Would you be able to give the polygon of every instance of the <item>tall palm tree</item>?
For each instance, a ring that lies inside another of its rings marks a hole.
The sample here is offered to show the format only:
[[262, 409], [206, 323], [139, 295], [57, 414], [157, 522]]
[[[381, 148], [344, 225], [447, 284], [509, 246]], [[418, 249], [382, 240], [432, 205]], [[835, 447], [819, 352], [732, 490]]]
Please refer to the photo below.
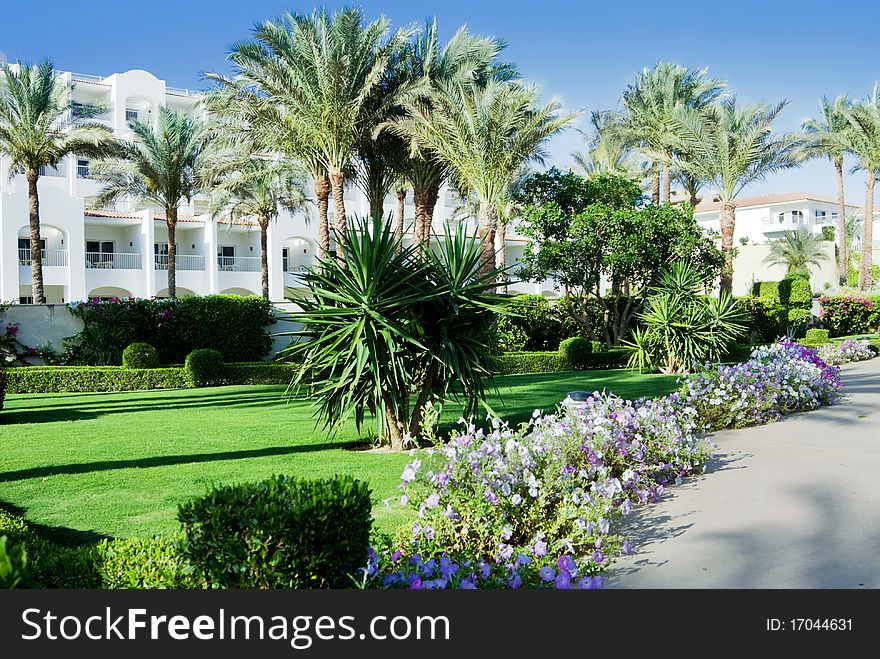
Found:
[[331, 188], [329, 178], [321, 157], [314, 143], [310, 141], [310, 133], [298, 114], [260, 90], [254, 82], [241, 73], [234, 78], [225, 77], [215, 73], [207, 73], [205, 77], [216, 82], [218, 86], [205, 96], [205, 107], [228, 129], [224, 132], [236, 144], [243, 141], [251, 145], [253, 152], [276, 153], [302, 164], [312, 180], [318, 214], [317, 241], [317, 255], [319, 260], [330, 252], [329, 199]]
[[694, 208], [700, 203], [702, 199], [699, 194], [704, 185], [704, 181], [693, 174], [682, 170], [676, 170], [672, 175], [674, 179], [682, 189], [688, 195], [688, 203]]
[[805, 228], [801, 227], [794, 231], [787, 231], [782, 238], [772, 241], [770, 245], [770, 251], [763, 261], [770, 265], [782, 265], [786, 267], [788, 273], [802, 273], [809, 274], [809, 265], [819, 267], [828, 257], [823, 248], [826, 240], [819, 234], [814, 234]]
[[575, 162], [583, 171], [587, 178], [609, 174], [624, 176], [636, 181], [643, 180], [648, 164], [632, 149], [632, 141], [625, 132], [621, 115], [612, 111], [593, 111], [590, 118], [591, 128], [590, 132], [585, 132], [579, 129], [587, 145], [587, 152], [574, 152], [572, 156]]
[[858, 285], [861, 290], [866, 290], [872, 286], [871, 266], [873, 262], [873, 242], [874, 187], [880, 170], [880, 85], [875, 83], [872, 93], [868, 98], [854, 103], [843, 111], [851, 129], [848, 133], [849, 139], [849, 150], [857, 159], [856, 169], [866, 171], [866, 199], [865, 203]]
[[[625, 109], [625, 125], [631, 138], [642, 144], [646, 154], [651, 157], [655, 165], [652, 177], [652, 203], [669, 203], [671, 195], [670, 167], [673, 157], [674, 124], [673, 115], [677, 108], [699, 109], [712, 103], [726, 92], [726, 83], [718, 79], [707, 78], [707, 69], [691, 69], [675, 63], [661, 61], [652, 69], [644, 68], [637, 76], [635, 82], [629, 85], [623, 95], [622, 101]], [[663, 186], [661, 195], [660, 184], [661, 177]]]
[[[483, 85], [488, 79], [509, 80], [517, 75], [512, 65], [495, 63], [505, 44], [494, 39], [473, 36], [462, 26], [444, 46], [440, 42], [436, 19], [431, 19], [425, 26], [407, 45], [402, 58], [403, 75], [411, 84], [401, 98], [404, 108], [414, 106], [430, 107], [432, 90], [444, 85], [456, 83]], [[448, 163], [435, 157], [423, 144], [413, 140], [409, 159], [402, 161], [402, 173], [412, 185], [415, 209], [414, 242], [427, 242], [430, 238], [433, 216], [441, 187], [449, 178], [451, 171]]]
[[179, 206], [184, 200], [188, 202], [202, 189], [205, 171], [203, 154], [207, 135], [205, 124], [193, 116], [161, 106], [155, 128], [150, 122], [134, 121], [128, 123], [135, 140], [122, 143], [120, 156], [97, 163], [93, 171], [95, 178], [104, 183], [97, 203], [111, 203], [122, 197], [130, 198], [140, 203], [153, 204], [163, 208], [168, 235], [168, 262], [167, 269], [169, 298], [176, 298], [176, 229]]
[[407, 106], [407, 116], [395, 124], [396, 130], [430, 149], [433, 154], [451, 167], [458, 182], [476, 195], [479, 200], [479, 230], [483, 253], [481, 268], [485, 274], [495, 269], [495, 237], [497, 226], [497, 211], [518, 171], [527, 161], [542, 161], [544, 142], [570, 124], [577, 114], [563, 112], [559, 100], [553, 100], [542, 106], [538, 106], [538, 90], [534, 87], [490, 79], [483, 85], [454, 82], [444, 82], [431, 91], [430, 103], [414, 103]]
[[839, 284], [846, 285], [849, 260], [849, 247], [843, 239], [845, 235], [846, 209], [844, 193], [843, 168], [845, 155], [849, 147], [849, 139], [850, 125], [845, 113], [850, 104], [848, 97], [842, 94], [832, 101], [823, 95], [819, 103], [819, 118], [804, 121], [803, 128], [813, 141], [812, 150], [816, 155], [829, 158], [834, 163], [837, 179], [838, 213], [837, 233], [839, 237]]
[[362, 137], [387, 116], [396, 99], [382, 96], [382, 82], [395, 54], [403, 45], [409, 34], [409, 30], [399, 30], [391, 34], [389, 21], [385, 16], [366, 24], [361, 9], [347, 8], [331, 14], [324, 10], [316, 11], [309, 15], [289, 13], [277, 22], [267, 21], [255, 28], [253, 40], [234, 45], [230, 57], [238, 75], [275, 102], [284, 106], [287, 115], [294, 117], [301, 133], [298, 139], [310, 144], [326, 169], [334, 202], [334, 227], [339, 232], [346, 231], [346, 215], [344, 198], [346, 171]]
[[211, 201], [211, 214], [216, 217], [223, 213], [229, 213], [231, 221], [237, 218], [252, 218], [256, 220], [260, 229], [261, 260], [261, 291], [264, 298], [269, 300], [268, 245], [268, 227], [282, 209], [294, 213], [304, 209], [308, 203], [303, 172], [291, 162], [257, 155], [245, 154], [238, 158], [215, 159], [211, 164], [213, 170], [211, 177], [213, 183]]
[[675, 166], [706, 182], [720, 200], [721, 248], [725, 256], [725, 266], [721, 276], [720, 285], [722, 293], [730, 295], [732, 291], [733, 273], [733, 237], [735, 225], [736, 198], [746, 186], [774, 172], [799, 165], [804, 160], [804, 150], [801, 136], [791, 133], [772, 133], [772, 123], [788, 102], [784, 101], [774, 106], [759, 103], [741, 106], [732, 98], [696, 111], [686, 106], [677, 108], [674, 114], [674, 133], [673, 148], [678, 155]]
[[23, 173], [28, 185], [29, 209], [30, 255], [33, 301], [39, 305], [46, 302], [43, 280], [38, 182], [41, 168], [57, 166], [68, 154], [78, 154], [89, 157], [101, 158], [112, 154], [117, 144], [110, 130], [104, 126], [87, 122], [69, 126], [62, 126], [63, 117], [73, 108], [70, 96], [71, 87], [56, 80], [54, 65], [48, 60], [35, 65], [18, 64], [13, 67], [3, 63], [0, 84], [0, 154], [10, 158], [10, 176]]

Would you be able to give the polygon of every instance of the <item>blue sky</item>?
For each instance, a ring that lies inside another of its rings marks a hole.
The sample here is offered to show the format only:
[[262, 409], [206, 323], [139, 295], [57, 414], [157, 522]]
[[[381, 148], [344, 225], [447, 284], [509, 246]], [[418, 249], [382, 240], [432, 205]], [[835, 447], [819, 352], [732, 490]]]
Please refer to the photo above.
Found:
[[[790, 99], [778, 123], [779, 130], [797, 130], [803, 119], [814, 114], [821, 94], [864, 96], [880, 76], [875, 37], [880, 14], [880, 3], [858, 2], [819, 3], [769, 0], [728, 2], [558, 1], [451, 1], [427, 3], [386, 0], [381, 2], [325, 3], [328, 8], [359, 3], [369, 17], [383, 13], [399, 26], [436, 14], [442, 31], [448, 36], [462, 23], [475, 32], [494, 35], [508, 41], [507, 58], [518, 64], [525, 78], [541, 84], [546, 96], [561, 96], [568, 108], [589, 110], [615, 107], [622, 90], [640, 68], [665, 58], [693, 67], [709, 67], [711, 75], [724, 78], [742, 101]], [[232, 42], [247, 37], [253, 24], [288, 10], [312, 11], [314, 2], [235, 1], [197, 2], [158, 0], [142, 2], [50, 2], [7, 2], [0, 14], [0, 49], [11, 59], [34, 60], [49, 56], [60, 69], [104, 75], [133, 68], [147, 69], [174, 86], [200, 88], [202, 70], [225, 70], [225, 53]], [[748, 191], [758, 193], [801, 190], [832, 195], [836, 193], [832, 165], [826, 161], [815, 161], [797, 170], [778, 174]], [[570, 152], [581, 144], [577, 132], [570, 131], [550, 143], [550, 162], [563, 166], [570, 164]], [[847, 178], [847, 196], [860, 205], [864, 201], [864, 178], [859, 174]]]

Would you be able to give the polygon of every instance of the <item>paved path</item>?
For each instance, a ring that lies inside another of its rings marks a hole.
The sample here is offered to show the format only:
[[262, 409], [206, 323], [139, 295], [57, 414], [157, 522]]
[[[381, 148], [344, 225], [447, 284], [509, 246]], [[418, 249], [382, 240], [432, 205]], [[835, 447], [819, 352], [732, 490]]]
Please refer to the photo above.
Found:
[[842, 367], [846, 398], [835, 406], [797, 415], [770, 425], [715, 434], [719, 448], [705, 475], [667, 490], [667, 495], [656, 505], [638, 510], [628, 519], [623, 532], [635, 543], [635, 554], [619, 559], [608, 575], [607, 586], [627, 588], [880, 588], [880, 358]]

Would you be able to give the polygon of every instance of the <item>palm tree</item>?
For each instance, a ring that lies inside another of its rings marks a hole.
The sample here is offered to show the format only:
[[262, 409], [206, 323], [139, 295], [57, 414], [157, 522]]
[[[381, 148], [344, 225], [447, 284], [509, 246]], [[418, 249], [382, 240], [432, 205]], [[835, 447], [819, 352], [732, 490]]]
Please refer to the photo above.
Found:
[[782, 238], [772, 241], [770, 245], [770, 251], [763, 261], [770, 265], [784, 265], [789, 273], [802, 273], [809, 274], [810, 265], [820, 267], [823, 261], [827, 260], [828, 256], [823, 248], [825, 242], [821, 234], [814, 234], [805, 228], [801, 227], [794, 231], [787, 231]]
[[587, 178], [611, 174], [627, 177], [635, 181], [643, 180], [648, 165], [633, 151], [631, 141], [624, 130], [621, 115], [611, 111], [593, 111], [590, 118], [592, 129], [589, 133], [579, 129], [588, 147], [587, 153], [577, 152], [572, 153], [573, 160], [583, 171]]
[[[472, 35], [462, 26], [445, 46], [441, 46], [436, 19], [431, 19], [407, 46], [402, 57], [403, 75], [411, 84], [401, 99], [404, 106], [430, 107], [430, 91], [444, 85], [453, 83], [484, 84], [488, 79], [509, 80], [517, 76], [514, 68], [506, 64], [497, 64], [495, 60], [505, 45], [492, 38], [480, 38]], [[451, 173], [448, 163], [435, 157], [423, 144], [413, 141], [410, 146], [410, 157], [401, 162], [401, 173], [412, 185], [415, 216], [413, 235], [414, 242], [427, 242], [430, 238], [433, 216], [440, 189]]]
[[302, 171], [289, 161], [247, 154], [242, 157], [213, 160], [210, 167], [214, 168], [212, 179], [216, 182], [212, 189], [211, 212], [214, 217], [228, 211], [231, 220], [237, 217], [255, 218], [260, 228], [262, 297], [269, 299], [268, 246], [268, 228], [271, 221], [276, 218], [281, 208], [293, 214], [305, 208], [308, 200], [305, 191], [305, 181]]
[[156, 128], [149, 122], [133, 121], [128, 124], [135, 140], [121, 143], [121, 156], [99, 162], [94, 169], [94, 177], [105, 184], [98, 197], [98, 203], [110, 203], [126, 196], [142, 204], [153, 204], [163, 208], [168, 235], [168, 296], [176, 298], [176, 229], [179, 205], [185, 200], [189, 202], [202, 188], [205, 171], [203, 153], [207, 135], [205, 125], [193, 116], [160, 106]]
[[253, 40], [234, 45], [230, 56], [238, 76], [275, 103], [283, 105], [285, 116], [294, 118], [299, 134], [296, 140], [310, 145], [326, 170], [334, 202], [334, 229], [339, 232], [347, 230], [344, 196], [346, 172], [362, 137], [388, 116], [397, 99], [381, 95], [382, 85], [395, 52], [400, 51], [409, 33], [406, 29], [390, 34], [390, 22], [384, 16], [366, 25], [361, 9], [347, 8], [330, 15], [326, 10], [315, 11], [311, 15], [289, 14], [276, 22], [267, 21], [255, 28]]
[[31, 277], [33, 302], [39, 304], [46, 302], [43, 280], [38, 182], [42, 168], [57, 166], [69, 153], [98, 158], [112, 155], [117, 144], [110, 130], [104, 126], [87, 122], [69, 126], [63, 124], [64, 117], [73, 109], [70, 97], [71, 87], [56, 80], [54, 66], [49, 60], [35, 65], [18, 64], [14, 67], [3, 63], [0, 84], [0, 154], [10, 158], [10, 177], [23, 172], [28, 185]]
[[409, 104], [407, 116], [395, 123], [398, 131], [430, 149], [433, 154], [451, 167], [458, 182], [476, 195], [479, 200], [479, 232], [483, 249], [482, 269], [485, 274], [495, 269], [495, 238], [499, 205], [503, 203], [516, 174], [524, 164], [532, 160], [542, 161], [544, 142], [571, 123], [576, 114], [562, 112], [560, 101], [554, 100], [543, 106], [538, 106], [537, 88], [516, 83], [490, 79], [483, 85], [454, 82], [442, 83], [430, 92], [430, 102]]
[[677, 108], [674, 114], [674, 133], [673, 148], [677, 153], [676, 167], [707, 183], [720, 200], [721, 248], [725, 256], [725, 266], [721, 276], [720, 285], [722, 293], [732, 294], [733, 270], [733, 237], [735, 225], [736, 198], [746, 186], [774, 172], [799, 165], [804, 158], [802, 138], [794, 133], [772, 133], [772, 123], [788, 102], [784, 101], [774, 106], [759, 103], [743, 106], [737, 105], [735, 98], [697, 110], [686, 107]]
[[300, 119], [299, 115], [261, 91], [254, 82], [241, 73], [233, 79], [209, 72], [205, 77], [220, 84], [205, 96], [205, 107], [230, 128], [225, 132], [235, 144], [243, 140], [252, 146], [253, 152], [276, 153], [303, 164], [312, 179], [318, 213], [317, 242], [317, 255], [319, 260], [330, 252], [329, 199], [331, 188], [326, 169], [306, 127]]
[[[673, 114], [677, 108], [699, 109], [707, 106], [725, 93], [726, 85], [723, 81], [706, 77], [707, 69], [692, 69], [670, 62], [661, 61], [652, 69], [644, 68], [633, 83], [629, 85], [623, 95], [622, 101], [626, 111], [624, 124], [631, 139], [643, 145], [646, 154], [651, 157], [655, 165], [652, 178], [652, 200], [654, 204], [669, 203], [671, 195], [670, 167], [673, 156], [674, 125]], [[661, 173], [663, 185], [662, 196], [660, 192], [660, 183]]]
[[682, 189], [688, 195], [688, 203], [695, 208], [700, 203], [702, 199], [698, 194], [704, 185], [704, 181], [689, 172], [681, 170], [676, 170], [672, 175], [674, 179]]
[[880, 172], [880, 85], [875, 83], [872, 93], [867, 99], [854, 103], [843, 111], [851, 129], [848, 133], [849, 139], [849, 150], [857, 159], [856, 169], [866, 171], [866, 199], [865, 203], [858, 285], [861, 290], [866, 290], [872, 286], [871, 266], [873, 262], [872, 246], [873, 234], [874, 190], [877, 177]]
[[844, 157], [849, 147], [849, 139], [850, 125], [845, 113], [850, 104], [848, 97], [842, 94], [832, 101], [824, 95], [820, 100], [819, 105], [820, 115], [818, 119], [804, 120], [803, 127], [813, 141], [812, 149], [816, 155], [827, 157], [834, 163], [837, 177], [838, 221], [837, 231], [839, 238], [839, 284], [846, 285], [849, 260], [849, 247], [842, 238], [845, 234], [846, 210], [844, 193], [843, 174]]

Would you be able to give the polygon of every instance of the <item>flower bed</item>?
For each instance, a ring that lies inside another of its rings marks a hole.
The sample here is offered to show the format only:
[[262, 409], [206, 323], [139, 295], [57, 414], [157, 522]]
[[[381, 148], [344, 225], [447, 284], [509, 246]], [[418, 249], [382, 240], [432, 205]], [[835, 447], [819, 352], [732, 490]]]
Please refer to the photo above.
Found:
[[826, 363], [830, 365], [839, 366], [844, 364], [872, 359], [876, 356], [875, 350], [868, 341], [863, 341], [851, 339], [847, 339], [841, 342], [823, 345], [818, 348], [818, 352], [821, 359]]
[[530, 423], [515, 430], [495, 419], [488, 434], [470, 424], [441, 448], [425, 452], [404, 468], [400, 503], [418, 512], [418, 520], [377, 551], [372, 549], [364, 577], [366, 587], [395, 588], [602, 587], [602, 574], [615, 554], [629, 552], [629, 544], [614, 531], [614, 524], [637, 504], [656, 502], [666, 486], [702, 470], [708, 454], [708, 444], [699, 431], [776, 421], [781, 415], [835, 403], [841, 386], [837, 368], [821, 361], [817, 351], [787, 340], [754, 350], [749, 361], [733, 366], [720, 366], [684, 380], [680, 391], [663, 398], [632, 402], [597, 393], [579, 405], [567, 399], [557, 415], [535, 415]]

